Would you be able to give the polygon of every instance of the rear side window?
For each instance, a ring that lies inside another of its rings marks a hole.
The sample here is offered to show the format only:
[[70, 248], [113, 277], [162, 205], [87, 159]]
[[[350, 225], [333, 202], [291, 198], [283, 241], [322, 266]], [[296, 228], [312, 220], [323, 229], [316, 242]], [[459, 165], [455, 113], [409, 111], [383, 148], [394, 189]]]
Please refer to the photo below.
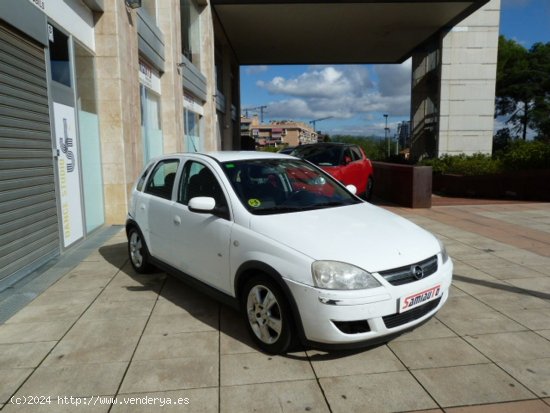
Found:
[[136, 188], [138, 191], [142, 191], [145, 183], [146, 178], [153, 165], [152, 163], [150, 164], [149, 164], [141, 176], [136, 186]]
[[177, 170], [179, 165], [179, 160], [173, 159], [164, 160], [157, 163], [150, 176], [144, 192], [153, 195], [166, 199], [171, 199], [172, 191], [173, 188]]
[[353, 147], [350, 147], [352, 155], [353, 161], [362, 160], [363, 158], [363, 157], [359, 148], [357, 147], [351, 146]]

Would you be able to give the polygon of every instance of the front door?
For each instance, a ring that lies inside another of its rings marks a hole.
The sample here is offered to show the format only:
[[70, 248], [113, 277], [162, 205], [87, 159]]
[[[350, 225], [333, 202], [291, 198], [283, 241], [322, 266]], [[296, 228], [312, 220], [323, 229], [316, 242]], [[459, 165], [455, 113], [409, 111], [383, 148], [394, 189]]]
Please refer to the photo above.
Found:
[[231, 231], [233, 223], [228, 217], [220, 217], [212, 214], [191, 212], [187, 206], [191, 198], [201, 196], [215, 198], [217, 207], [228, 206], [226, 196], [219, 181], [213, 171], [206, 165], [196, 161], [190, 160], [185, 163], [178, 190], [177, 202], [173, 204], [170, 216], [173, 225], [174, 255], [169, 261], [175, 262], [178, 269], [210, 285], [229, 293], [231, 289], [230, 276], [230, 263], [229, 258]]

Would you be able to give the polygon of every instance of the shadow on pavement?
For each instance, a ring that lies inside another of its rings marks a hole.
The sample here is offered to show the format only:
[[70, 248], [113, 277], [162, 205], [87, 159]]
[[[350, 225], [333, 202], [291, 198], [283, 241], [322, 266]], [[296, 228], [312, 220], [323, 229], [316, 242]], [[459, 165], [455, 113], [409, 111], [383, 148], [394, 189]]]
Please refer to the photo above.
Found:
[[476, 279], [460, 275], [453, 275], [453, 279], [458, 281], [485, 286], [491, 288], [497, 289], [519, 294], [529, 295], [543, 299], [550, 300], [550, 294], [539, 291], [531, 290], [513, 286], [509, 285], [502, 284], [489, 281]]

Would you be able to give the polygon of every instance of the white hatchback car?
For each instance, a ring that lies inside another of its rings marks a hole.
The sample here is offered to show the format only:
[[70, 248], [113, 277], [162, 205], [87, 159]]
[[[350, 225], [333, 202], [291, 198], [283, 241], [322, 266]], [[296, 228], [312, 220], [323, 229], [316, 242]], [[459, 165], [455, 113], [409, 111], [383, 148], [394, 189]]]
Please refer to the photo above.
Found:
[[383, 342], [426, 321], [440, 309], [448, 297], [453, 265], [441, 242], [431, 234], [403, 218], [363, 201], [354, 195], [354, 187], [345, 187], [314, 165], [287, 155], [256, 152], [217, 152], [205, 154], [190, 153], [166, 155], [149, 163], [134, 187], [126, 227], [131, 264], [138, 273], [147, 272], [152, 265], [178, 276], [242, 310], [250, 333], [260, 348], [271, 353], [285, 352], [294, 341], [320, 348], [349, 348]]

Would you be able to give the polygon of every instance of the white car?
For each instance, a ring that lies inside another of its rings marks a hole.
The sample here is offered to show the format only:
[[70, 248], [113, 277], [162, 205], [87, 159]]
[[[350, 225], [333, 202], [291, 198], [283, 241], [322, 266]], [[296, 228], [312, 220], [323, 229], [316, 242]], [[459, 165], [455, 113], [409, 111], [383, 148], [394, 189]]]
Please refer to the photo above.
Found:
[[295, 342], [318, 348], [351, 348], [383, 342], [422, 323], [434, 315], [447, 300], [452, 277], [453, 264], [441, 242], [431, 234], [405, 219], [368, 203], [355, 196], [353, 186], [345, 187], [313, 164], [287, 155], [256, 152], [216, 152], [205, 154], [190, 153], [166, 155], [149, 163], [133, 189], [126, 227], [129, 253], [133, 268], [140, 273], [147, 272], [152, 265], [178, 276], [242, 310], [250, 333], [260, 348], [269, 353], [283, 353]]

